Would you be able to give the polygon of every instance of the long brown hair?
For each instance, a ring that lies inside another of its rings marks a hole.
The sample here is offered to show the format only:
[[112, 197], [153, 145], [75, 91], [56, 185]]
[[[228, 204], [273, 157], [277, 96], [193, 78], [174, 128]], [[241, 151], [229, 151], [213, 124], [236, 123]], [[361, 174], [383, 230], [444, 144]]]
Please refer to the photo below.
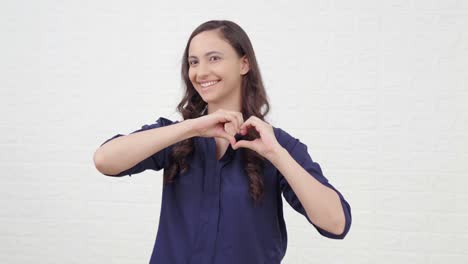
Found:
[[[248, 73], [242, 76], [241, 88], [242, 106], [242, 113], [245, 122], [250, 116], [255, 116], [263, 120], [269, 111], [269, 104], [254, 51], [249, 38], [243, 29], [234, 22], [226, 20], [212, 20], [204, 23], [199, 26], [193, 31], [188, 40], [183, 55], [181, 73], [183, 82], [185, 85], [185, 92], [182, 99], [177, 107], [177, 111], [180, 112], [184, 120], [197, 118], [204, 115], [207, 105], [195, 89], [189, 78], [188, 71], [189, 71], [188, 54], [189, 46], [192, 39], [198, 34], [204, 31], [213, 30], [217, 30], [221, 38], [227, 41], [234, 49], [239, 57], [246, 55], [249, 62], [249, 69]], [[263, 178], [264, 158], [254, 151], [244, 147], [243, 155], [244, 169], [249, 181], [249, 192], [254, 201], [257, 202], [263, 197], [264, 188]], [[164, 184], [171, 183], [180, 169], [184, 172], [190, 168], [185, 158], [194, 153], [194, 144], [193, 137], [179, 142], [174, 145], [171, 155], [171, 162], [168, 168], [164, 170]], [[252, 128], [244, 138], [246, 140], [253, 140], [259, 137], [258, 133]]]

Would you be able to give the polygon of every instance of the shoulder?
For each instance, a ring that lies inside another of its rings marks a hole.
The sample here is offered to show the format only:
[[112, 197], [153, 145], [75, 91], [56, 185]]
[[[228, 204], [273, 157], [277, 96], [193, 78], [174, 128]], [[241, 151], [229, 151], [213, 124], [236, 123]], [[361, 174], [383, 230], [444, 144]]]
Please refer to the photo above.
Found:
[[174, 120], [174, 121], [168, 118], [161, 116], [155, 121], [155, 123], [159, 123], [162, 126], [178, 123], [179, 122], [178, 120]]
[[309, 154], [308, 153], [308, 149], [307, 145], [300, 141], [300, 140], [283, 129], [279, 128], [273, 126], [273, 131], [274, 129], [275, 136], [279, 144], [288, 151], [295, 160], [300, 164], [306, 159]]
[[289, 151], [293, 149], [299, 145], [303, 145], [303, 144], [300, 140], [283, 129], [278, 127], [272, 126], [276, 138], [279, 144]]
[[151, 124], [146, 124], [142, 126], [142, 128], [143, 130], [160, 127], [169, 125], [178, 123], [179, 121], [176, 120], [174, 121], [168, 118], [161, 116], [158, 119]]

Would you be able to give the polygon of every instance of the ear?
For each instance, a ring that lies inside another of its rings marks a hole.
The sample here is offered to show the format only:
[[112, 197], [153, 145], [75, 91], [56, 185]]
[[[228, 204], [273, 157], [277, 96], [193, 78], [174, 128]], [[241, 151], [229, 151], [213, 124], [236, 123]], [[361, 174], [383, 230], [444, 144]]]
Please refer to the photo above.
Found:
[[241, 66], [240, 71], [241, 75], [243, 75], [247, 74], [250, 68], [249, 62], [247, 57], [245, 54], [241, 59]]

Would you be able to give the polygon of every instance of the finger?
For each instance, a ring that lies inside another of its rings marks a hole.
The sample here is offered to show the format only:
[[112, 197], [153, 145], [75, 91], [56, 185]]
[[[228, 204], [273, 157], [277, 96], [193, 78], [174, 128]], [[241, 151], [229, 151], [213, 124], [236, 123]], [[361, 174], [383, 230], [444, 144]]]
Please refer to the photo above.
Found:
[[246, 134], [248, 130], [248, 128], [253, 127], [258, 131], [258, 124], [256, 120], [251, 117], [241, 125], [241, 132], [243, 132], [243, 134]]
[[235, 112], [231, 112], [231, 114], [233, 118], [233, 120], [236, 120], [233, 123], [233, 127], [236, 134], [239, 130], [239, 128], [241, 124], [239, 121], [238, 116]]
[[235, 150], [239, 148], [251, 148], [250, 143], [249, 144], [247, 140], [241, 140], [237, 142], [233, 145], [233, 149], [235, 149]]
[[239, 126], [237, 127], [238, 129], [238, 133], [242, 132], [241, 131], [240, 126], [241, 128], [241, 126], [244, 122], [242, 113], [238, 112], [237, 115], [239, 122]]
[[240, 126], [243, 124], [244, 120], [243, 122], [243, 117], [241, 112], [233, 111], [228, 112], [230, 113], [235, 117], [237, 122], [235, 122], [235, 126], [234, 126], [236, 133], [240, 133]]
[[269, 126], [269, 124], [255, 116], [251, 116], [247, 122], [246, 123], [247, 128], [245, 128], [245, 133], [247, 132], [249, 127], [254, 127], [255, 129], [260, 135], [262, 138], [267, 132], [267, 130]]
[[237, 131], [238, 127], [240, 126], [239, 119], [238, 119], [236, 114], [234, 114], [236, 113], [231, 111], [226, 113], [229, 115], [230, 119], [230, 120], [232, 123], [236, 131]]
[[222, 111], [221, 110], [218, 114], [218, 122], [222, 122], [225, 123], [230, 121], [230, 117], [229, 114], [228, 116], [226, 112]]
[[234, 146], [233, 145], [233, 149], [243, 148], [247, 148], [251, 149], [255, 151], [257, 151], [257, 145], [258, 140], [251, 141], [247, 140], [241, 140], [237, 142], [236, 142]]
[[235, 135], [237, 130], [236, 125], [236, 121], [232, 121], [232, 122], [225, 123], [224, 126], [224, 130], [229, 134], [233, 136]]
[[236, 140], [234, 136], [231, 135], [224, 131], [222, 132], [221, 133], [221, 137], [222, 137], [228, 140], [233, 147], [236, 143]]
[[229, 134], [233, 136], [237, 133], [236, 132], [235, 124], [231, 122], [229, 122], [224, 124], [224, 130]]
[[234, 116], [226, 112], [222, 111], [219, 114], [218, 122], [222, 122], [223, 124], [223, 131], [224, 129], [224, 124], [231, 122], [234, 126], [235, 128], [235, 120]]
[[240, 133], [243, 135], [247, 134], [248, 131], [251, 126], [252, 128], [252, 124], [248, 124], [244, 123], [240, 128]]

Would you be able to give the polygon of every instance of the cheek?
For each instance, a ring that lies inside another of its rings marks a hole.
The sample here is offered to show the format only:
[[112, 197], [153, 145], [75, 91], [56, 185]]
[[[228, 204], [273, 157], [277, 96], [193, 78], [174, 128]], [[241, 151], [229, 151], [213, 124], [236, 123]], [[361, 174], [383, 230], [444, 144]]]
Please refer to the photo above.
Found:
[[193, 80], [193, 73], [190, 67], [188, 71], [188, 76], [191, 81]]
[[235, 80], [238, 78], [239, 70], [235, 65], [227, 65], [221, 69], [220, 70], [222, 75], [227, 79], [233, 81], [231, 80]]
[[190, 81], [195, 88], [195, 82], [194, 77], [195, 79], [195, 74], [191, 71], [189, 69], [188, 76]]

